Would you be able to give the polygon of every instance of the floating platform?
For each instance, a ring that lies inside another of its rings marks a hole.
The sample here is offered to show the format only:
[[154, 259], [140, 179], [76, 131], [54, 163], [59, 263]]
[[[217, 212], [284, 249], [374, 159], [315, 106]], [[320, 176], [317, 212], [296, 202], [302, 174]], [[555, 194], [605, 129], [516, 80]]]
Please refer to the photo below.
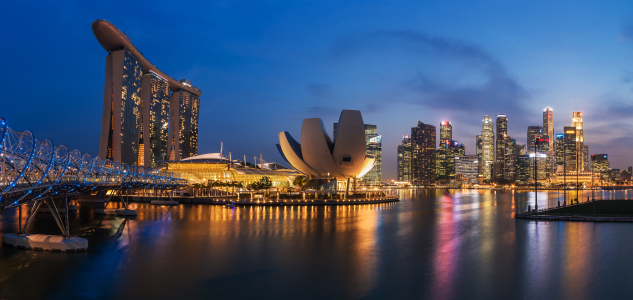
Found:
[[151, 201], [151, 204], [156, 205], [178, 205], [179, 203], [178, 201], [164, 200], [155, 200]]
[[594, 201], [586, 202], [569, 205], [563, 207], [541, 210], [537, 213], [533, 212], [517, 214], [515, 218], [535, 220], [560, 221], [577, 221], [600, 222], [633, 222], [633, 200], [598, 200]]
[[106, 215], [128, 216], [134, 216], [138, 215], [136, 210], [126, 209], [95, 209], [95, 214]]
[[[49, 207], [45, 205], [41, 205], [38, 211], [38, 212], [42, 212], [51, 213], [51, 211]], [[75, 205], [68, 205], [68, 208], [70, 212], [75, 211], [77, 211], [77, 206]], [[66, 212], [66, 208], [63, 206], [57, 208], [59, 213], [64, 213]]]
[[88, 248], [88, 239], [77, 237], [72, 237], [64, 238], [63, 236], [55, 235], [33, 234], [21, 234], [9, 233], [3, 235], [2, 244], [22, 249], [45, 250], [57, 252], [75, 252], [86, 251]]

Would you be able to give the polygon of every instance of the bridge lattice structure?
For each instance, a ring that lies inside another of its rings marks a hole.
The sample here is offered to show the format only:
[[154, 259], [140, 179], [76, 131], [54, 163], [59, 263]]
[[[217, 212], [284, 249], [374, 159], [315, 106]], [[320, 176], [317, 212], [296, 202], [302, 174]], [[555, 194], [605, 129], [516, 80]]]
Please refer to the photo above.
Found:
[[67, 197], [111, 190], [119, 192], [132, 189], [147, 189], [170, 190], [185, 186], [187, 182], [171, 173], [133, 166], [97, 157], [75, 150], [70, 151], [65, 145], [54, 146], [53, 141], [36, 139], [33, 133], [27, 130], [21, 132], [15, 131], [9, 127], [5, 119], [0, 117], [0, 211], [34, 201], [31, 216], [35, 213], [42, 202], [46, 202], [56, 217], [56, 221], [61, 222], [60, 216], [52, 198], [65, 196], [67, 205]]

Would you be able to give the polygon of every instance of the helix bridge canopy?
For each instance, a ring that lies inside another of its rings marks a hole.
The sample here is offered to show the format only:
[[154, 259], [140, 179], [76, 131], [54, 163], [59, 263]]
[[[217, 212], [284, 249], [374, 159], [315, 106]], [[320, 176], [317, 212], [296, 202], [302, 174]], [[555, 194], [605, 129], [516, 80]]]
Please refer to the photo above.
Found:
[[103, 190], [112, 190], [144, 188], [151, 189], [173, 189], [186, 185], [186, 180], [180, 179], [180, 175], [176, 176], [172, 173], [140, 167], [115, 162], [75, 150], [70, 151], [65, 145], [54, 146], [53, 141], [36, 139], [33, 133], [27, 130], [21, 132], [15, 131], [9, 127], [5, 119], [0, 117], [0, 211], [23, 204], [29, 201], [64, 195], [81, 195]]

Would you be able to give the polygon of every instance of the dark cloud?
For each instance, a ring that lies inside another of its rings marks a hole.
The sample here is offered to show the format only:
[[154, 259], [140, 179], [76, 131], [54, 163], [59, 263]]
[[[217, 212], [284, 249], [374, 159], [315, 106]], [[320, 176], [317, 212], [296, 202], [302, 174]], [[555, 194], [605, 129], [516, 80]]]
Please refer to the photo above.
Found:
[[307, 88], [308, 92], [313, 95], [320, 98], [327, 98], [332, 94], [332, 90], [330, 85], [328, 84], [311, 84], [307, 86]]
[[432, 67], [422, 64], [417, 69], [416, 74], [400, 83], [399, 88], [414, 92], [414, 96], [404, 101], [432, 108], [460, 112], [483, 114], [512, 113], [518, 116], [524, 115], [522, 105], [530, 96], [528, 90], [509, 74], [503, 65], [484, 49], [464, 41], [432, 36], [422, 33], [409, 30], [405, 31], [380, 31], [360, 37], [353, 37], [342, 40], [336, 46], [332, 55], [333, 60], [342, 60], [362, 56], [363, 52], [372, 51], [381, 54], [389, 55], [391, 50], [406, 51], [411, 57], [411, 63], [414, 65], [416, 56], [428, 58], [440, 65], [445, 64], [459, 65], [458, 71], [465, 77], [473, 77], [479, 79], [473, 83], [458, 83], [436, 75]]

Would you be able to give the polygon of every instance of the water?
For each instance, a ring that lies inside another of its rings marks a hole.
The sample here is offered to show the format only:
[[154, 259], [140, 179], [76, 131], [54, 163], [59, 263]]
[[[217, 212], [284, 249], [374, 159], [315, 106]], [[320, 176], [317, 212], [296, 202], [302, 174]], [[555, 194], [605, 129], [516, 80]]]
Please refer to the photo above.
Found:
[[[0, 299], [189, 299], [278, 298], [339, 299], [397, 299], [410, 298], [433, 299], [604, 299], [623, 298], [633, 294], [633, 223], [538, 222], [512, 218], [516, 209], [524, 210], [526, 203], [533, 202], [534, 193], [520, 193], [466, 190], [444, 196], [443, 191], [403, 190], [399, 203], [351, 206], [305, 206], [228, 208], [204, 205], [182, 205], [175, 207], [159, 207], [136, 203], [139, 215], [131, 219], [93, 215], [88, 205], [81, 206], [77, 214], [71, 213], [71, 234], [87, 238], [91, 248], [88, 252], [70, 254], [0, 248]], [[57, 233], [58, 229], [50, 215], [41, 212], [29, 232]], [[0, 213], [0, 233], [17, 232], [17, 209]], [[555, 193], [539, 193], [539, 207], [556, 204]], [[573, 190], [567, 197], [576, 198]]]

